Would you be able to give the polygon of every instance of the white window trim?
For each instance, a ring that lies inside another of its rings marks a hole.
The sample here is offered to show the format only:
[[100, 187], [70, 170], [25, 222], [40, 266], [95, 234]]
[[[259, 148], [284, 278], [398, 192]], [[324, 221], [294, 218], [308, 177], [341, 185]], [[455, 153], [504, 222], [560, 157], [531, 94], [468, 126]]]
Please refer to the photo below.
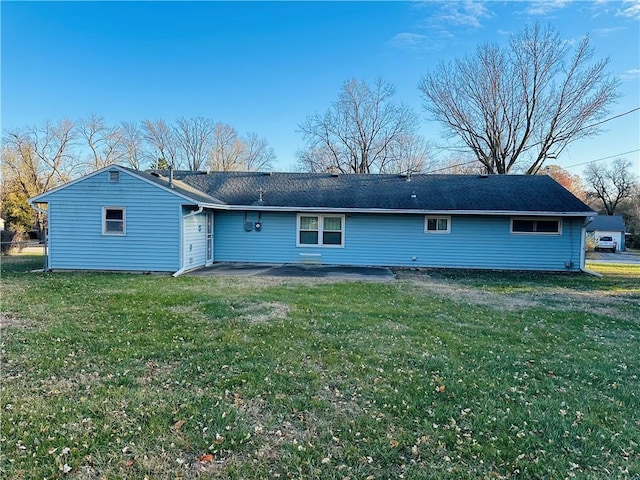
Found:
[[[126, 236], [126, 207], [116, 206], [102, 206], [102, 235], [109, 236]], [[108, 232], [106, 229], [106, 214], [107, 210], [122, 210], [123, 214], [123, 232]]]
[[[120, 171], [116, 170], [109, 170], [108, 174], [109, 182], [114, 183], [118, 183], [120, 179]], [[113, 175], [116, 177], [115, 178], [111, 176]]]
[[[514, 235], [534, 235], [557, 236], [561, 236], [563, 228], [563, 223], [561, 218], [553, 217], [511, 217], [510, 222], [510, 233]], [[558, 232], [528, 232], [514, 231], [513, 226], [515, 220], [530, 221], [558, 221]]]
[[[298, 213], [297, 217], [296, 240], [296, 247], [307, 248], [344, 248], [345, 242], [345, 214], [329, 214], [307, 213]], [[306, 244], [300, 243], [300, 229], [301, 217], [318, 217], [318, 244]], [[322, 243], [323, 239], [323, 234], [324, 218], [326, 217], [331, 218], [335, 218], [339, 217], [341, 220], [341, 244], [328, 244], [326, 245]]]
[[[440, 215], [436, 216], [432, 215], [427, 215], [424, 219], [424, 233], [429, 234], [450, 234], [451, 230], [451, 216], [444, 216]], [[440, 219], [447, 219], [447, 230], [428, 230], [428, 219], [435, 219], [436, 221]]]

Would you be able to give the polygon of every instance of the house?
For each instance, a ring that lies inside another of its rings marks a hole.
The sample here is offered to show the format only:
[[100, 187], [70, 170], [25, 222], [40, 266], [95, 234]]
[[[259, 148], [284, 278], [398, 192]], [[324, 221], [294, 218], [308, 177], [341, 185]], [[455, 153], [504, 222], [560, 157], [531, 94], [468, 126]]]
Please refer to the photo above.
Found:
[[616, 251], [625, 251], [625, 226], [622, 216], [597, 215], [587, 224], [586, 229], [587, 234], [593, 237], [596, 242], [600, 237], [611, 236], [616, 243]]
[[70, 269], [171, 272], [177, 274], [216, 262], [301, 263], [484, 269], [578, 271], [584, 267], [584, 226], [594, 212], [549, 176], [514, 175], [341, 175], [337, 174], [175, 171], [137, 171], [114, 164], [30, 199], [32, 206], [48, 213], [48, 269]]

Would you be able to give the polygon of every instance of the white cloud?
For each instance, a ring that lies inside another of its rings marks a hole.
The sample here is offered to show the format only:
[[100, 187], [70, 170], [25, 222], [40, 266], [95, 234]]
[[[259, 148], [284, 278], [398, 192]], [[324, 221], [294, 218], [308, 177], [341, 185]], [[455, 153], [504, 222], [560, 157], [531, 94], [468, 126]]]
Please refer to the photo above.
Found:
[[622, 16], [634, 19], [640, 20], [640, 0], [624, 0], [622, 8], [617, 11], [616, 16]]
[[571, 0], [533, 0], [525, 10], [526, 13], [530, 15], [546, 16], [554, 11], [561, 9], [565, 7], [571, 3]]
[[443, 22], [461, 26], [465, 26], [477, 28], [481, 27], [481, 20], [485, 18], [490, 18], [494, 15], [488, 9], [483, 2], [467, 0], [460, 2], [449, 2], [444, 4], [440, 12], [434, 19], [437, 22]]
[[630, 80], [636, 80], [640, 78], [640, 69], [633, 69], [623, 72], [620, 76], [620, 78], [625, 81]]
[[618, 27], [613, 27], [607, 28], [605, 27], [601, 28], [597, 28], [593, 30], [594, 35], [601, 36], [599, 37], [604, 37], [616, 32], [623, 31], [627, 30], [627, 27], [620, 26]]
[[389, 45], [396, 48], [405, 49], [418, 49], [426, 47], [430, 39], [425, 35], [413, 33], [404, 32], [396, 35], [389, 41]]

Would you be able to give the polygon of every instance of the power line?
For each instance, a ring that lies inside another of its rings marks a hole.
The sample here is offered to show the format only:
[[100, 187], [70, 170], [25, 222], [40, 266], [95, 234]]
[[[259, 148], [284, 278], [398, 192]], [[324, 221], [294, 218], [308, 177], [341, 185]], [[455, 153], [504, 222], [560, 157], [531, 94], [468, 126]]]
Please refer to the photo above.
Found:
[[614, 116], [603, 120], [594, 124], [584, 127], [578, 130], [579, 131], [588, 128], [596, 126], [601, 124], [618, 118], [627, 115], [636, 111], [640, 110], [640, 107], [637, 107], [633, 109], [628, 111]]
[[578, 166], [580, 166], [612, 158], [633, 153], [640, 151], [640, 149], [636, 149], [630, 151], [617, 154], [592, 160], [575, 164], [564, 167], [562, 167], [566, 169]]
[[[628, 111], [618, 114], [595, 123], [590, 125], [585, 126], [577, 130], [579, 131], [594, 127], [610, 121], [627, 115], [636, 111], [640, 110], [640, 106], [632, 109]], [[434, 173], [445, 170], [458, 167], [472, 164], [478, 162], [478, 159], [462, 163], [451, 165], [437, 169], [426, 172], [424, 173]], [[569, 166], [564, 168], [569, 168], [582, 165], [599, 161], [639, 151], [640, 149], [636, 149], [631, 151], [598, 159]], [[543, 142], [538, 142], [532, 145], [533, 146]]]

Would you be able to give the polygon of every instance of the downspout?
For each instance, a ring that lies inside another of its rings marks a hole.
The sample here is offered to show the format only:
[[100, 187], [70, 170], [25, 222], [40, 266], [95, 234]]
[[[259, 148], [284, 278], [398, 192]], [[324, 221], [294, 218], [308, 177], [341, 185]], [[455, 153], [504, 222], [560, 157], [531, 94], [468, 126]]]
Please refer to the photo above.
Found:
[[594, 276], [598, 277], [602, 277], [603, 275], [597, 272], [586, 269], [586, 226], [593, 221], [593, 217], [587, 217], [588, 219], [582, 226], [581, 233], [580, 270], [584, 273]]
[[[43, 256], [43, 270], [48, 272], [49, 268], [48, 247], [48, 235], [47, 228], [44, 233]], [[28, 200], [29, 205], [35, 210], [40, 213], [44, 214], [48, 219], [48, 210], [43, 209], [37, 206], [35, 203], [30, 200]]]
[[[198, 210], [191, 212], [187, 214], [182, 217], [182, 221], [184, 222], [184, 219], [197, 215], [203, 212], [204, 208], [204, 206], [199, 206]], [[177, 277], [187, 271], [187, 268], [184, 264], [181, 268], [172, 274], [173, 277]], [[183, 265], [184, 263], [184, 251], [180, 252], [180, 254], [182, 261]]]

